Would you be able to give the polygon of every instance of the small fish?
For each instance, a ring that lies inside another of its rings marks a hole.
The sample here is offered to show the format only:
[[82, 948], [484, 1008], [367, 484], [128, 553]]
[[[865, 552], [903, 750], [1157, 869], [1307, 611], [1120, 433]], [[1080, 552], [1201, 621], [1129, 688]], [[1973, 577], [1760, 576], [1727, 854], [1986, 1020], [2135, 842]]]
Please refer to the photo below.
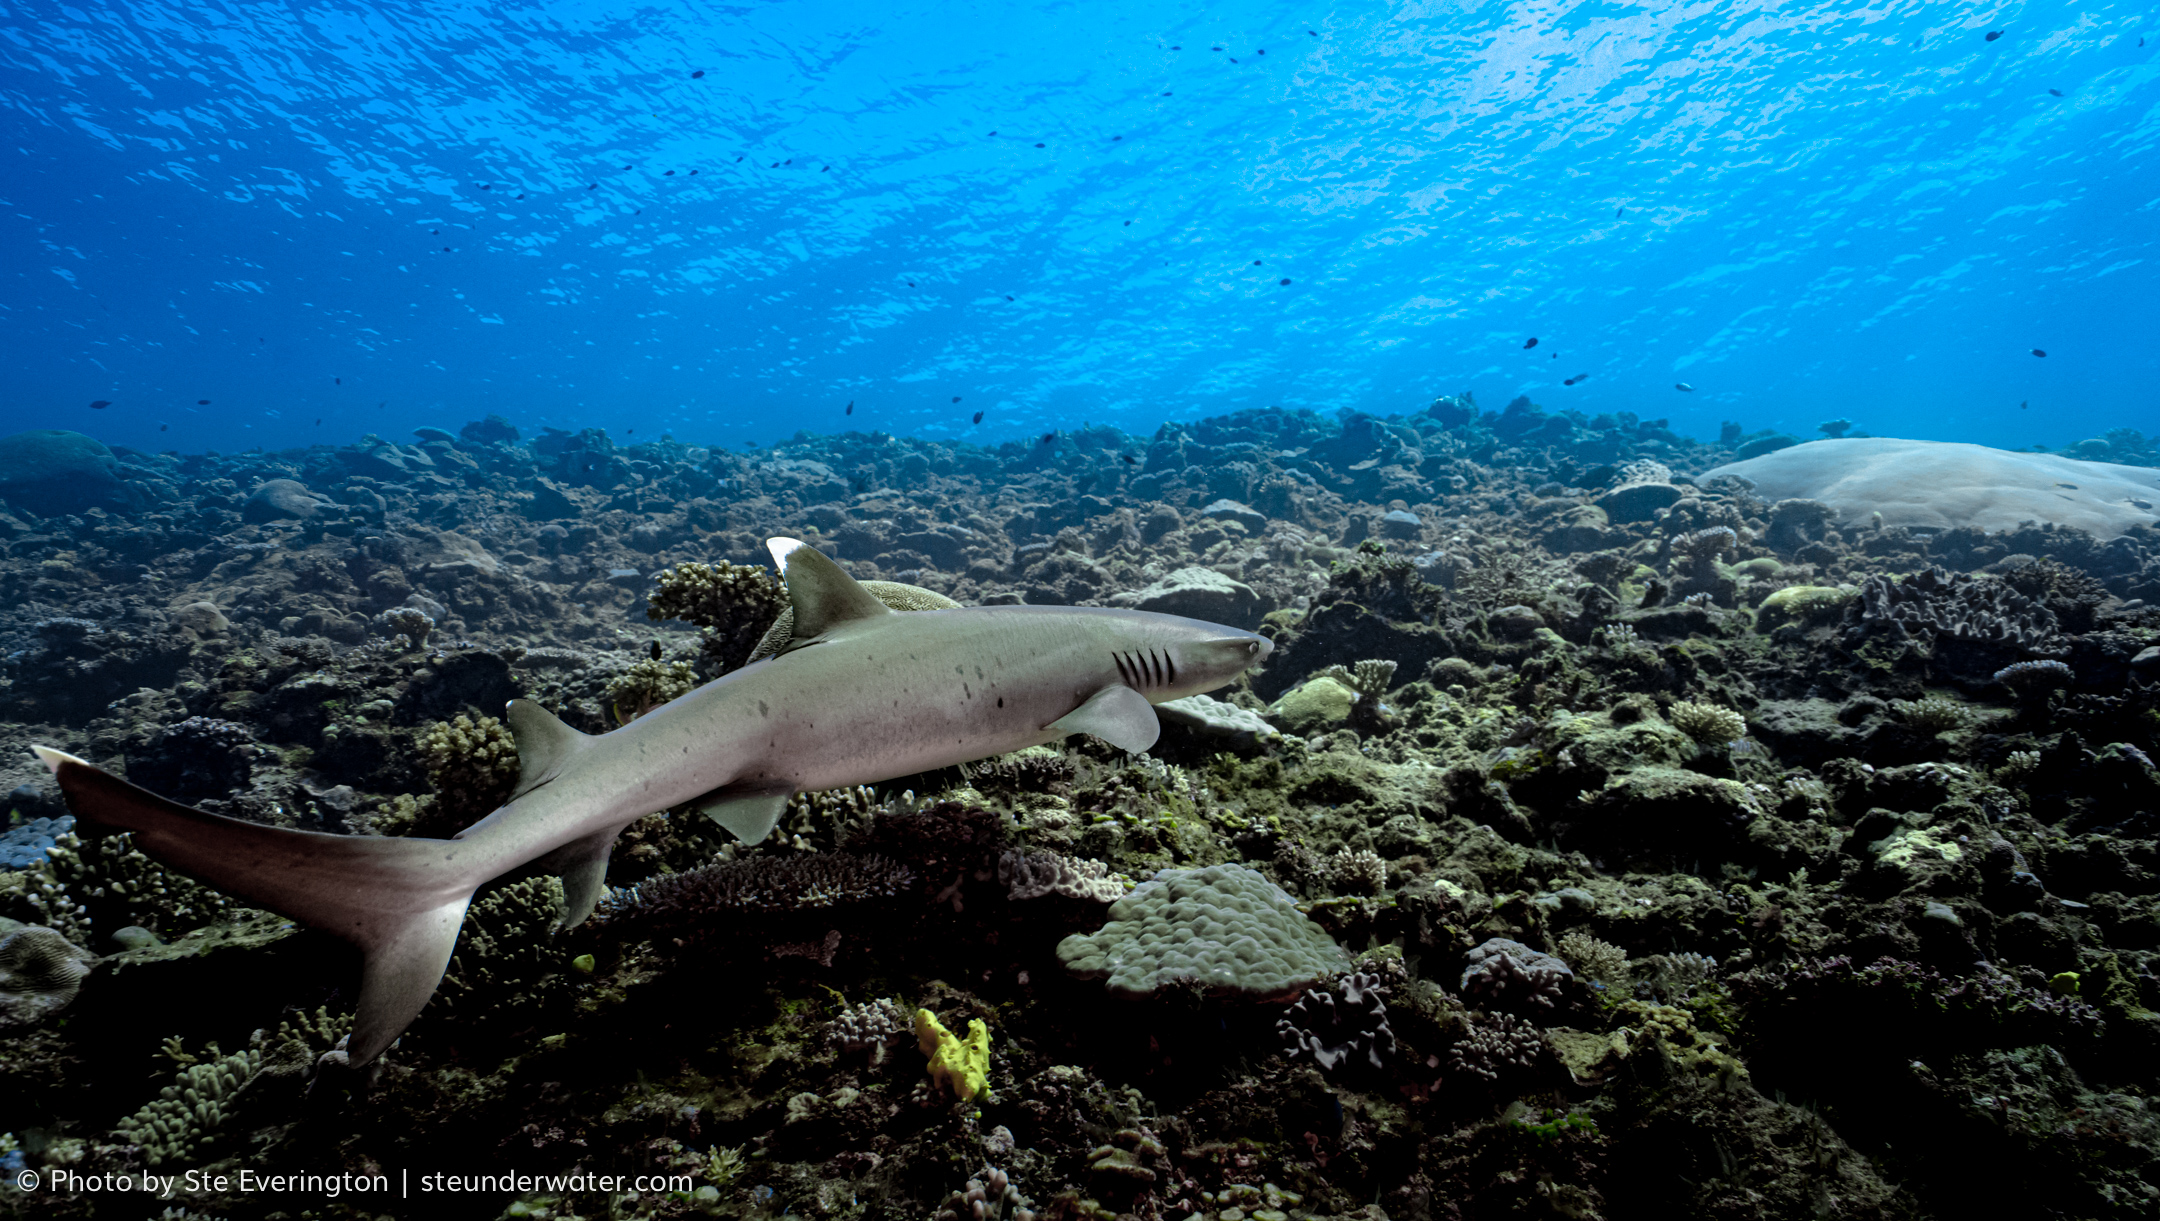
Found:
[[1139, 460], [1135, 456], [1128, 454], [1121, 454], [1122, 461], [1129, 465], [1137, 465]]
[[198, 405], [209, 405], [211, 401], [207, 399], [198, 400]]
[[630, 435], [634, 434], [634, 428], [625, 428], [625, 435]]
[[112, 404], [110, 400], [94, 400], [89, 405], [91, 409], [103, 409], [108, 407]]
[[704, 70], [693, 71], [691, 75], [691, 79], [701, 79], [706, 75]]
[[1279, 286], [1288, 286], [1292, 283], [1291, 279], [1286, 277], [1279, 280]]
[[2049, 354], [2043, 349], [2035, 348], [2030, 350], [2034, 357], [2044, 358]]
[[170, 425], [163, 424], [161, 423], [159, 427], [159, 431], [162, 432], [168, 431]]
[[2058, 481], [2054, 486], [2075, 490], [2079, 490], [2079, 485], [2071, 483], [2063, 482]]
[[1053, 431], [1043, 434], [1041, 440], [1041, 444], [1047, 446], [1053, 444], [1057, 437], [1057, 433]]
[[321, 418], [317, 418], [315, 421], [315, 426], [320, 426], [322, 422]]
[[854, 409], [854, 402], [850, 401], [845, 408], [844, 415], [851, 416]]
[[478, 189], [485, 191], [491, 190], [491, 186], [487, 184], [479, 184]]
[[1539, 341], [1536, 337], [1530, 337], [1524, 342], [1522, 346], [1524, 350], [1534, 349], [1538, 345]]
[[1679, 391], [1686, 392], [1692, 392], [1695, 388], [1689, 383], [1682, 382], [1675, 384], [1674, 388]]
[[972, 423], [979, 425], [982, 421], [984, 412], [978, 411], [972, 416]]
[[2000, 30], [1996, 30], [1985, 34], [1984, 40], [1988, 42], [1994, 41], [2000, 38], [2004, 31]]
[[2029, 401], [2020, 401], [2020, 409], [2029, 409]]
[[1015, 300], [1014, 296], [1008, 295], [1004, 298], [1009, 302], [1011, 302]]
[[954, 405], [961, 401], [961, 396], [952, 396], [951, 401]]
[[342, 384], [342, 377], [334, 377], [334, 383], [340, 385]]
[[1045, 144], [1039, 142], [1034, 145], [1035, 148], [1040, 149], [1045, 147]]
[[1615, 215], [1616, 219], [1621, 217], [1624, 211], [1624, 208], [1616, 207]]
[[2060, 98], [2064, 96], [2061, 90], [2052, 88], [2050, 88], [2047, 92], [2054, 97]]
[[988, 137], [993, 137], [997, 136], [998, 132], [994, 130], [988, 133]]
[[1262, 265], [1262, 261], [1258, 259], [1252, 260], [1252, 265], [1257, 266]]

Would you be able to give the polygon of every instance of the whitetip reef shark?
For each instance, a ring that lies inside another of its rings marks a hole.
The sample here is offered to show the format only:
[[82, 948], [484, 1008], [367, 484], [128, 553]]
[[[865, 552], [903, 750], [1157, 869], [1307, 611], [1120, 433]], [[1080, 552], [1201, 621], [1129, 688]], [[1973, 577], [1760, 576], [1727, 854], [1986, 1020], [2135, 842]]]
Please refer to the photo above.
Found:
[[1000, 605], [896, 613], [819, 552], [794, 539], [768, 540], [794, 610], [794, 638], [781, 653], [720, 677], [611, 732], [587, 736], [527, 699], [511, 700], [505, 714], [520, 751], [520, 775], [510, 801], [450, 840], [342, 835], [272, 827], [204, 812], [155, 795], [63, 751], [35, 745], [78, 819], [95, 827], [132, 832], [135, 846], [162, 863], [253, 904], [340, 936], [363, 951], [362, 983], [346, 1053], [355, 1067], [372, 1061], [400, 1035], [432, 996], [453, 951], [466, 908], [480, 885], [534, 863], [563, 877], [566, 929], [587, 919], [600, 895], [610, 850], [623, 827], [647, 814], [690, 803], [747, 843], [767, 837], [793, 793], [879, 782], [1088, 733], [1130, 752], [1146, 751], [1160, 734], [1154, 704], [1219, 688], [1270, 654], [1271, 641], [1243, 630], [1183, 617], [1105, 608]]

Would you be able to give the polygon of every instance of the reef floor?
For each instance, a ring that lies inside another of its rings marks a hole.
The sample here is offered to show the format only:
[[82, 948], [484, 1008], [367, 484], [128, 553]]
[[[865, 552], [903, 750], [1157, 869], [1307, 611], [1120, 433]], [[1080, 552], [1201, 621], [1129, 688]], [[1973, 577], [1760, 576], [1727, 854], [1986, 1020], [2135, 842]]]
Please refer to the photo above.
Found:
[[[949, 1218], [2126, 1217], [2160, 1216], [2160, 532], [1890, 528], [1702, 472], [1781, 441], [1730, 428], [1712, 445], [1633, 417], [1478, 411], [1465, 395], [1404, 418], [1255, 411], [1130, 436], [1099, 428], [988, 448], [849, 432], [746, 453], [478, 423], [418, 440], [269, 453], [158, 455], [40, 440], [0, 472], [0, 791], [9, 790], [0, 901], [0, 1210], [52, 1218], [688, 1217]], [[438, 995], [383, 1061], [355, 1071], [339, 1051], [358, 979], [352, 950], [164, 869], [119, 837], [80, 837], [28, 745], [52, 744], [202, 809], [283, 826], [374, 835], [449, 835], [497, 806], [518, 774], [502, 704], [523, 695], [597, 734], [744, 663], [784, 603], [762, 545], [771, 534], [805, 538], [855, 574], [977, 603], [1069, 603], [1161, 609], [1262, 631], [1278, 646], [1262, 670], [1167, 715], [1160, 745], [1136, 758], [1087, 738], [868, 788], [796, 797], [775, 836], [747, 849], [691, 811], [654, 812], [622, 836], [600, 914], [557, 936], [561, 883], [535, 872], [482, 891]], [[1154, 969], [1143, 926], [1228, 966], [1205, 985]], [[1160, 903], [1172, 878], [1205, 888], [1215, 932]], [[2112, 462], [2160, 464], [2143, 437], [2119, 434]]]

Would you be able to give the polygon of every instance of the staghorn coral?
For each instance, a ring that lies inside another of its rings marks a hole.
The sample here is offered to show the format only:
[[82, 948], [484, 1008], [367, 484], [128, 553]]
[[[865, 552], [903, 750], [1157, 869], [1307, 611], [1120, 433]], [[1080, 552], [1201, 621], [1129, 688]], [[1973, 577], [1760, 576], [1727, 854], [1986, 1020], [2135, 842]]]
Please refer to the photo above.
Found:
[[72, 834], [57, 837], [43, 865], [27, 875], [35, 882], [24, 893], [25, 904], [41, 917], [39, 921], [57, 929], [77, 944], [96, 945], [98, 932], [122, 930], [132, 924], [169, 935], [191, 931], [239, 909], [240, 905], [221, 892], [165, 867], [133, 847], [133, 835], [102, 836], [85, 841]]
[[1074, 859], [1054, 852], [1007, 849], [999, 857], [998, 880], [1008, 887], [1008, 898], [1018, 901], [1055, 895], [1104, 903], [1114, 902], [1126, 895], [1127, 883], [1121, 875], [1114, 875], [1101, 861]]
[[1584, 978], [1611, 990], [1625, 990], [1631, 984], [1632, 974], [1627, 956], [1621, 948], [1579, 930], [1562, 935], [1558, 944], [1558, 954]]
[[1914, 730], [1931, 734], [1968, 728], [1975, 719], [1973, 712], [1958, 702], [1938, 696], [1928, 696], [1916, 701], [1893, 701], [1892, 707], [1898, 717]]
[[1397, 661], [1383, 659], [1369, 659], [1356, 662], [1354, 669], [1340, 665], [1331, 665], [1320, 671], [1317, 677], [1332, 678], [1357, 693], [1360, 701], [1376, 699], [1387, 690], [1398, 667]]
[[1668, 1004], [1675, 1004], [1691, 995], [1694, 990], [1713, 977], [1717, 966], [1716, 959], [1697, 953], [1688, 952], [1677, 954], [1657, 954], [1640, 960], [1638, 990], [1650, 998]]
[[1300, 912], [1288, 894], [1254, 870], [1232, 863], [1197, 869], [1166, 869], [1111, 906], [1108, 923], [1096, 933], [1067, 936], [1056, 949], [1069, 972], [1082, 978], [1106, 978], [1112, 994], [1133, 997], [1149, 995], [1175, 982], [1190, 981], [1212, 991], [1260, 997], [1286, 995], [1348, 965], [1348, 957], [1327, 933]]
[[[141, 1147], [143, 1163], [154, 1168], [169, 1161], [199, 1161], [211, 1150], [217, 1133], [231, 1115], [236, 1097], [262, 1069], [263, 1053], [255, 1048], [183, 1068], [172, 1083], [160, 1089], [159, 1097], [120, 1122], [114, 1132], [125, 1143]], [[210, 1054], [217, 1055], [216, 1044], [211, 1045]]]
[[1739, 740], [1746, 735], [1746, 720], [1740, 713], [1720, 706], [1690, 701], [1676, 701], [1667, 711], [1666, 718], [1669, 723], [1699, 743], [1706, 745], [1725, 745]]
[[[431, 725], [418, 736], [417, 744], [436, 797], [434, 817], [438, 823], [453, 823], [460, 830], [507, 802], [519, 775], [519, 757], [514, 737], [501, 721], [489, 716], [472, 717], [461, 713], [452, 720]], [[418, 829], [413, 834], [428, 834]]]
[[1707, 563], [1738, 545], [1739, 537], [1734, 529], [1724, 526], [1715, 526], [1673, 536], [1667, 541], [1671, 552], [1693, 564]]
[[709, 671], [717, 676], [754, 660], [752, 650], [788, 604], [780, 580], [761, 567], [736, 565], [724, 560], [713, 563], [685, 562], [655, 573], [656, 589], [648, 596], [647, 617], [655, 621], [672, 619], [687, 622], [701, 629], [703, 654]]
[[1536, 1027], [1509, 1014], [1474, 1014], [1468, 1030], [1450, 1051], [1450, 1062], [1455, 1071], [1491, 1082], [1534, 1068], [1544, 1052], [1544, 1042]]
[[11, 920], [0, 924], [0, 1030], [36, 1025], [69, 1005], [77, 995], [82, 981], [98, 958], [74, 944], [52, 928], [36, 925], [15, 926]]
[[1344, 1063], [1360, 1060], [1375, 1070], [1384, 1069], [1396, 1052], [1396, 1038], [1388, 1023], [1381, 976], [1362, 972], [1345, 976], [1331, 988], [1308, 989], [1277, 1022], [1276, 1028], [1291, 1059], [1306, 1054], [1323, 1069], [1331, 1070]]

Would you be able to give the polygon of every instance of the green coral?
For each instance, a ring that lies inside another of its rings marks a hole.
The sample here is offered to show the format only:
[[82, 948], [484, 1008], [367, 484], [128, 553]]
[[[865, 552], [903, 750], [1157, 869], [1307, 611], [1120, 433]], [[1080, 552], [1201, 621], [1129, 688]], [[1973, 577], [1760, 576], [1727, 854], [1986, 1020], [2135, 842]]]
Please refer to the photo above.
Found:
[[256, 1048], [219, 1057], [215, 1043], [209, 1049], [215, 1060], [186, 1067], [151, 1101], [116, 1126], [116, 1133], [124, 1142], [141, 1147], [144, 1164], [154, 1167], [169, 1161], [199, 1161], [211, 1148], [217, 1133], [233, 1112], [235, 1098], [263, 1067], [263, 1053]]
[[1066, 936], [1057, 947], [1058, 957], [1070, 972], [1082, 978], [1106, 978], [1111, 993], [1131, 997], [1150, 995], [1175, 982], [1188, 981], [1212, 991], [1259, 997], [1286, 996], [1349, 966], [1350, 958], [1323, 929], [1305, 916], [1286, 892], [1246, 865], [1226, 863], [1199, 869], [1165, 869], [1108, 908], [1109, 922], [1097, 933]]
[[1746, 720], [1740, 713], [1720, 706], [1690, 701], [1676, 701], [1667, 712], [1668, 722], [1698, 742], [1707, 745], [1725, 745], [1746, 736]]
[[609, 680], [604, 696], [618, 726], [627, 724], [648, 712], [693, 690], [701, 683], [692, 664], [686, 661], [667, 661], [655, 656], [639, 660]]
[[1841, 611], [1845, 605], [1857, 596], [1858, 591], [1850, 587], [1833, 587], [1800, 585], [1777, 590], [1765, 598], [1758, 609], [1757, 624], [1766, 631], [1786, 623], [1805, 624]]
[[438, 989], [437, 1003], [461, 1020], [496, 1018], [519, 1012], [528, 1014], [562, 988], [562, 952], [553, 935], [566, 910], [561, 878], [544, 874], [499, 887], [478, 898], [468, 911], [456, 949]]
[[1307, 681], [1278, 699], [1269, 711], [1293, 732], [1308, 733], [1342, 723], [1349, 718], [1357, 702], [1358, 694], [1350, 685], [1330, 675], [1323, 674]]

